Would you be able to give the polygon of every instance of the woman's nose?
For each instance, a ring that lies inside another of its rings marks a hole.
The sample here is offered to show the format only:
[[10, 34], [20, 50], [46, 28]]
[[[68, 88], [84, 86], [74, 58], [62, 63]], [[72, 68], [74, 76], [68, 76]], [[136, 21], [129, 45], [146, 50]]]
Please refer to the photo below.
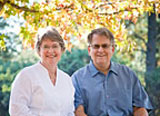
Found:
[[55, 51], [54, 50], [54, 48], [50, 47], [48, 51], [51, 52]]

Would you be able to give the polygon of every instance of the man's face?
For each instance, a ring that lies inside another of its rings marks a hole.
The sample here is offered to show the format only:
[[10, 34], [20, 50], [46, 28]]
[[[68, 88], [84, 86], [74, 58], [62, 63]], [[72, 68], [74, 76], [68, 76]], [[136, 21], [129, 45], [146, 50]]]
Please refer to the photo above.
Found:
[[91, 44], [88, 48], [88, 52], [91, 57], [96, 68], [100, 69], [104, 69], [104, 70], [109, 68], [110, 64], [110, 61], [112, 56], [114, 52], [114, 46], [112, 46], [110, 41], [106, 36], [102, 35], [94, 34], [92, 40]]

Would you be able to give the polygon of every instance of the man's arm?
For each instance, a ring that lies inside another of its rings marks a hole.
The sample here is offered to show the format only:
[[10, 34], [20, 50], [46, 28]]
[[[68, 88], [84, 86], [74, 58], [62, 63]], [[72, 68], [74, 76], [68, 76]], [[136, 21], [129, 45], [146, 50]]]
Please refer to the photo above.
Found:
[[75, 111], [75, 116], [87, 116], [84, 111], [84, 107], [81, 105], [79, 105]]
[[148, 116], [148, 113], [146, 109], [141, 107], [135, 107], [133, 108], [134, 116]]

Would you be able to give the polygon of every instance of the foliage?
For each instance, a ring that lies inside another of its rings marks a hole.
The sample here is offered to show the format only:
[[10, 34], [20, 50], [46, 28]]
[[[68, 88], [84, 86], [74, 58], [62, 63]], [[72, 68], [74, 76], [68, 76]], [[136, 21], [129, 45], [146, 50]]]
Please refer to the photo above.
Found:
[[[154, 93], [159, 93], [159, 90], [154, 87], [159, 84], [160, 79], [158, 77], [159, 73], [157, 68], [154, 72], [154, 75], [152, 71], [151, 74], [147, 72], [146, 73], [147, 62], [145, 58], [147, 57], [147, 45], [148, 45], [153, 49], [154, 46], [157, 49], [155, 54], [157, 63], [155, 64], [157, 64], [155, 68], [157, 67], [158, 68], [160, 65], [160, 53], [159, 55], [160, 50], [159, 47], [160, 43], [159, 39], [160, 29], [159, 23], [160, 24], [158, 17], [157, 20], [157, 27], [153, 27], [153, 28], [157, 28], [157, 36], [155, 39], [156, 46], [149, 45], [148, 41], [149, 41], [148, 37], [147, 36], [149, 30], [146, 28], [149, 27], [149, 29], [151, 25], [148, 25], [147, 22], [147, 15], [145, 14], [144, 13], [143, 17], [139, 18], [136, 25], [132, 23], [128, 22], [129, 24], [129, 26], [127, 28], [129, 31], [128, 37], [130, 40], [135, 42], [135, 47], [134, 47], [132, 52], [129, 53], [130, 55], [129, 54], [128, 56], [128, 52], [124, 53], [124, 58], [127, 57], [128, 57], [131, 65], [129, 66], [133, 68], [139, 76], [142, 83], [146, 88], [148, 90], [148, 94], [151, 96], [151, 100], [153, 101], [154, 108], [155, 108], [151, 115], [152, 116], [159, 116], [159, 108], [160, 110], [159, 103], [159, 96], [158, 96]], [[156, 77], [157, 79], [157, 81], [153, 81], [155, 80]], [[150, 63], [155, 63], [151, 61]], [[144, 75], [147, 73], [148, 73], [148, 75]], [[154, 71], [154, 68], [152, 68], [153, 69]], [[151, 71], [150, 69], [149, 71]], [[151, 76], [148, 76], [149, 75]]]
[[12, 76], [10, 75], [11, 71], [12, 70], [7, 69], [9, 70], [4, 69], [4, 67], [2, 66], [6, 65], [7, 67], [7, 62], [5, 65], [4, 63], [1, 58], [0, 61], [0, 65], [1, 63], [0, 68], [0, 116], [4, 116], [2, 115], [8, 116], [8, 113], [6, 112], [8, 109], [9, 94], [10, 90], [10, 84], [11, 80], [10, 80], [13, 75]]
[[78, 69], [84, 66], [89, 63], [89, 59], [90, 59], [88, 55], [88, 51], [86, 50], [76, 49], [72, 49], [72, 50], [71, 52], [67, 51], [66, 52], [62, 57], [61, 60], [58, 65], [59, 65], [59, 68], [63, 70], [63, 71], [67, 73], [71, 76], [73, 73], [74, 72]]
[[144, 79], [146, 68], [146, 61], [145, 63], [146, 59], [145, 60], [146, 56], [146, 53], [147, 49], [146, 45], [148, 40], [147, 33], [148, 32], [147, 27], [148, 26], [147, 23], [147, 14], [143, 14], [143, 16], [139, 17], [137, 21], [136, 25], [133, 23], [129, 21], [127, 21], [125, 22], [127, 26], [128, 34], [127, 33], [128, 37], [129, 42], [130, 41], [132, 41], [133, 44], [134, 42], [134, 46], [129, 50], [132, 52], [126, 51], [128, 50], [123, 51], [120, 53], [117, 54], [123, 54], [123, 57], [121, 57], [125, 60], [129, 60], [128, 61], [127, 65], [133, 69], [136, 73], [144, 86], [145, 86], [145, 79]]
[[[12, 57], [13, 53], [14, 55], [17, 54], [18, 51], [17, 50], [18, 46], [20, 50], [22, 47], [21, 43], [22, 43], [18, 38], [18, 36], [16, 32], [14, 32], [14, 22], [16, 25], [20, 25], [20, 22], [19, 22], [13, 18], [11, 16], [11, 18], [6, 20], [2, 17], [0, 17], [0, 46], [1, 46], [3, 47], [1, 47], [0, 48], [0, 55], [1, 55], [7, 59], [10, 59]], [[5, 45], [4, 48], [3, 45], [4, 45]]]
[[[91, 29], [101, 26], [105, 26], [114, 33], [118, 46], [125, 48], [129, 47], [126, 44], [126, 43], [131, 45], [133, 43], [128, 42], [125, 28], [124, 24], [124, 20], [130, 20], [135, 23], [136, 23], [138, 17], [145, 12], [154, 12], [155, 7], [155, 13], [160, 13], [160, 4], [159, 0], [124, 0], [122, 1], [112, 0], [107, 1], [101, 0], [50, 0], [37, 1], [32, 2], [28, 0], [0, 0], [0, 15], [6, 18], [10, 17], [12, 14], [13, 16], [17, 15], [24, 18], [25, 22], [25, 25], [21, 27], [21, 38], [23, 38], [23, 46], [34, 46], [34, 36], [38, 29], [38, 28], [43, 27], [50, 25], [54, 26], [60, 31], [67, 43], [67, 48], [71, 50], [72, 44], [72, 39], [79, 39], [84, 37], [84, 33], [87, 33]], [[3, 43], [2, 45], [1, 47], [3, 47]]]
[[[4, 49], [3, 50], [6, 48], [4, 40], [4, 38], [8, 37], [3, 33], [0, 33], [0, 47], [1, 45], [0, 49]], [[0, 30], [1, 29], [8, 25], [3, 19], [4, 18], [0, 17], [0, 28], [1, 26]]]

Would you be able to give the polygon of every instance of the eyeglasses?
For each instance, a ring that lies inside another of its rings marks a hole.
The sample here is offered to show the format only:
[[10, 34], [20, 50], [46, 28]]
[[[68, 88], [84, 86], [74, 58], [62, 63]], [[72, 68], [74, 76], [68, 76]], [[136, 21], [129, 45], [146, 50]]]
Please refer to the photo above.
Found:
[[92, 45], [88, 45], [94, 49], [99, 49], [101, 46], [103, 49], [107, 49], [112, 45], [110, 44], [103, 44], [101, 45], [96, 44]]
[[42, 47], [44, 50], [50, 50], [51, 47], [53, 50], [56, 50], [60, 48], [61, 47], [57, 44], [51, 46], [45, 45]]

